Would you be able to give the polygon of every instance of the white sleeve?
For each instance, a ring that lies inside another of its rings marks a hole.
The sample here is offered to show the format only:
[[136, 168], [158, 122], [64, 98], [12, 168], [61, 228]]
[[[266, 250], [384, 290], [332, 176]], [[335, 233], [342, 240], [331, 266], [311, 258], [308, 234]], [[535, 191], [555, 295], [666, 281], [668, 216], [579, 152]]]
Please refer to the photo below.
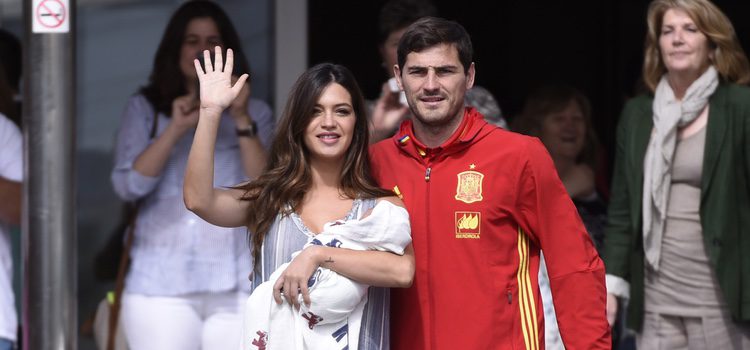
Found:
[[411, 241], [409, 214], [405, 209], [386, 200], [379, 200], [369, 216], [363, 219], [348, 221], [345, 225], [329, 226], [324, 227], [324, 233], [335, 235], [342, 241], [344, 247], [352, 249], [360, 249], [386, 251], [401, 255]]
[[0, 113], [0, 176], [6, 179], [19, 182], [23, 180], [23, 145], [22, 134], [16, 125], [4, 115]]
[[606, 283], [607, 293], [612, 294], [620, 298], [629, 299], [630, 295], [629, 296], [630, 287], [629, 282], [620, 277], [613, 275], [607, 274], [605, 275]]

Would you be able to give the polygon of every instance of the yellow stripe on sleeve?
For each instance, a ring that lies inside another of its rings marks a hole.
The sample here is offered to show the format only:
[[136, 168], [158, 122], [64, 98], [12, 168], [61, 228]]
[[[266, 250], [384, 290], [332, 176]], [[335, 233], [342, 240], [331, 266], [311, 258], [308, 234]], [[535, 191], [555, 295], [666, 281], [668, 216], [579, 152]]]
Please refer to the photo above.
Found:
[[519, 226], [518, 231], [518, 241], [519, 265], [517, 274], [519, 305], [522, 329], [525, 343], [527, 350], [539, 350], [539, 335], [537, 322], [536, 307], [530, 275], [529, 266], [529, 239]]

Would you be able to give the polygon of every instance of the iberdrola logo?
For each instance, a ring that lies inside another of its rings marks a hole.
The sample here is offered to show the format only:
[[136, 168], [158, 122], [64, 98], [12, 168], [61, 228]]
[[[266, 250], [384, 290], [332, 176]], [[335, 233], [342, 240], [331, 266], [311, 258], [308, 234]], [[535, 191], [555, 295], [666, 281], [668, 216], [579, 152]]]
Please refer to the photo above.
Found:
[[456, 233], [456, 238], [469, 239], [480, 239], [481, 213], [477, 212], [469, 212], [459, 211], [454, 213], [455, 219]]

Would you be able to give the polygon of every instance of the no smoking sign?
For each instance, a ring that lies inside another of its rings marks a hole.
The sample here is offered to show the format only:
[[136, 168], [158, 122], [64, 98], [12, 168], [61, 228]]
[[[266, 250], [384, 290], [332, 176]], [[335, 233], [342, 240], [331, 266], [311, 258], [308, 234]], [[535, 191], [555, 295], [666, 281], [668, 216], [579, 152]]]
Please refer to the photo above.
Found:
[[65, 33], [69, 32], [70, 22], [70, 15], [69, 0], [33, 0], [32, 8], [33, 16], [32, 21], [33, 25], [32, 29], [33, 33]]

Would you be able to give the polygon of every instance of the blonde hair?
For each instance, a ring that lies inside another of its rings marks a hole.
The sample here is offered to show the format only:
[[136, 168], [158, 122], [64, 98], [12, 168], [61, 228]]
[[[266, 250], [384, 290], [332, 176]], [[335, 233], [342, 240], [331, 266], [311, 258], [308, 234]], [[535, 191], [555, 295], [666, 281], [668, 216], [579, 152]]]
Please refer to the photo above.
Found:
[[731, 83], [746, 84], [750, 82], [750, 64], [737, 38], [734, 28], [729, 20], [721, 10], [708, 0], [655, 0], [649, 5], [647, 17], [648, 30], [646, 39], [643, 72], [644, 82], [653, 93], [661, 78], [666, 72], [666, 68], [662, 59], [659, 44], [659, 38], [664, 14], [670, 9], [679, 9], [686, 12], [698, 28], [708, 39], [712, 49], [713, 57], [712, 62], [722, 79]]

